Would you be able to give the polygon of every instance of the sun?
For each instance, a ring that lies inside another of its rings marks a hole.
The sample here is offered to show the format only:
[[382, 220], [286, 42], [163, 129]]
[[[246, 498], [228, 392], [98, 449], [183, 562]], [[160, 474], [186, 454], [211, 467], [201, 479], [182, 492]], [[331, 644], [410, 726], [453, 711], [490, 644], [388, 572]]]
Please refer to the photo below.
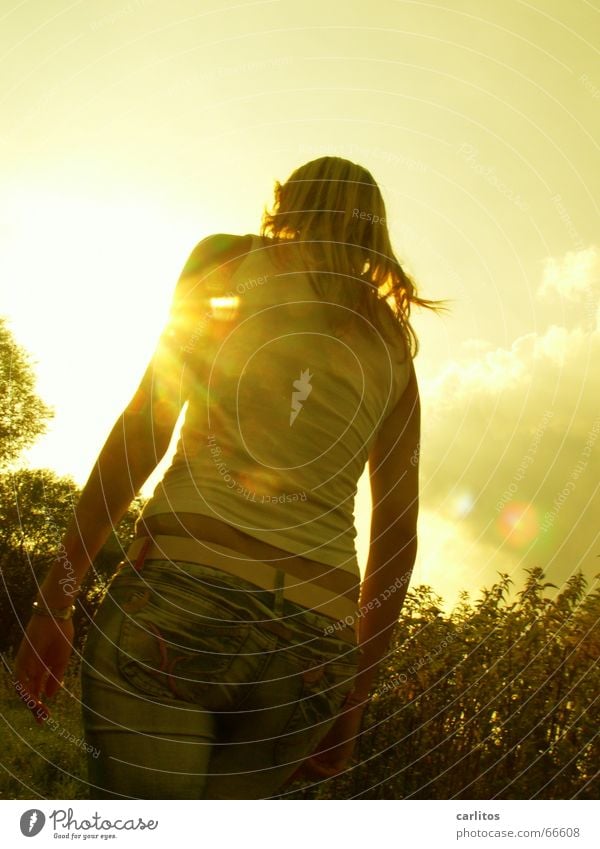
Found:
[[54, 468], [60, 474], [71, 474], [79, 484], [84, 483], [115, 420], [135, 390], [166, 321], [175, 284], [189, 252], [204, 233], [198, 232], [198, 222], [183, 227], [175, 216], [169, 218], [169, 210], [146, 204], [144, 197], [137, 200], [96, 196], [66, 195], [56, 191], [21, 188], [10, 200], [10, 231], [0, 243], [0, 269], [4, 281], [11, 281], [3, 298], [3, 308], [16, 339], [32, 357], [39, 395], [56, 411], [46, 433], [24, 457], [31, 466]]

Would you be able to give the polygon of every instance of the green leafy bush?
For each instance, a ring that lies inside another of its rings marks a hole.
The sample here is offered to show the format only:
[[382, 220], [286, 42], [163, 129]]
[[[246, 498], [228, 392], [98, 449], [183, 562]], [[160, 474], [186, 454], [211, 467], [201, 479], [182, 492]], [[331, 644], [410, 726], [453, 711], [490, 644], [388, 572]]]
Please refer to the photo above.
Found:
[[[468, 799], [597, 798], [598, 741], [600, 676], [598, 671], [600, 592], [588, 591], [583, 576], [575, 574], [554, 601], [546, 597], [543, 571], [531, 570], [524, 589], [509, 603], [509, 579], [504, 575], [473, 604], [465, 593], [451, 616], [442, 615], [441, 600], [426, 585], [410, 590], [387, 657], [382, 664], [353, 765], [341, 776], [314, 784], [289, 786], [282, 795], [287, 798], [343, 799], [358, 798]], [[64, 689], [56, 698], [54, 712], [59, 728], [38, 727], [6, 686], [0, 710], [5, 726], [0, 792], [2, 798], [87, 798], [84, 750], [73, 740], [82, 739], [76, 657]]]

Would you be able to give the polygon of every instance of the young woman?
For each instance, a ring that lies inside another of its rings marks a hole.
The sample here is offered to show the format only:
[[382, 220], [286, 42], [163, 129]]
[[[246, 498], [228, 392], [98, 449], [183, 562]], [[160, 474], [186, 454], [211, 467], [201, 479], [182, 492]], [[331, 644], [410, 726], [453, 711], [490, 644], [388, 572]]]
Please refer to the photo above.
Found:
[[[183, 406], [186, 410], [176, 456], [136, 523], [137, 538], [123, 560], [92, 623], [82, 659], [83, 721], [90, 749], [89, 774], [91, 798], [267, 798], [279, 795], [292, 775], [331, 776], [348, 767], [379, 662], [386, 652], [404, 598], [416, 555], [420, 408], [413, 362], [417, 342], [409, 322], [410, 305], [434, 306], [421, 298], [393, 254], [381, 192], [368, 170], [339, 157], [323, 157], [299, 167], [284, 184], [276, 183], [274, 208], [264, 214], [260, 235], [208, 237], [193, 250], [178, 281], [168, 322], [137, 391], [115, 424], [87, 482], [63, 541], [64, 548], [41, 586], [15, 665], [21, 694], [52, 696], [59, 686], [71, 652], [73, 600], [91, 562], [165, 452]], [[353, 507], [357, 482], [368, 460], [373, 504], [369, 558], [362, 586], [356, 557]]]

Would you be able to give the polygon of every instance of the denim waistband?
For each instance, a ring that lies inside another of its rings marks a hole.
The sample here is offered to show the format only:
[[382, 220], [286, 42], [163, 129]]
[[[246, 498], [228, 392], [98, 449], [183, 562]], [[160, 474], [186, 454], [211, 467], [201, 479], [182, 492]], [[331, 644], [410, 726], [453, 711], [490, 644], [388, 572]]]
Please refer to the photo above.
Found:
[[[277, 570], [275, 589], [271, 590], [262, 588], [242, 577], [225, 572], [217, 567], [193, 562], [153, 558], [134, 565], [126, 559], [119, 564], [117, 574], [119, 583], [127, 582], [129, 576], [132, 580], [137, 576], [151, 586], [155, 582], [164, 584], [167, 576], [169, 585], [177, 586], [178, 579], [192, 578], [195, 585], [204, 585], [209, 593], [226, 590], [229, 603], [247, 610], [249, 603], [254, 616], [264, 616], [263, 623], [268, 622], [273, 629], [285, 632], [301, 621], [303, 629], [310, 628], [315, 636], [335, 635], [335, 639], [356, 645], [356, 635], [351, 623], [337, 622], [328, 616], [284, 597], [284, 582], [286, 573], [282, 570]], [[236, 591], [241, 594], [238, 605], [235, 595]]]
[[320, 584], [314, 579], [297, 577], [293, 572], [266, 561], [249, 556], [227, 547], [193, 538], [159, 534], [149, 537], [136, 539], [127, 551], [126, 559], [133, 563], [135, 569], [141, 569], [145, 561], [164, 560], [168, 562], [189, 562], [218, 569], [221, 574], [249, 581], [257, 589], [266, 589], [275, 593], [277, 614], [281, 611], [281, 595], [305, 608], [313, 610], [329, 619], [330, 623], [343, 621], [355, 630], [357, 602]]

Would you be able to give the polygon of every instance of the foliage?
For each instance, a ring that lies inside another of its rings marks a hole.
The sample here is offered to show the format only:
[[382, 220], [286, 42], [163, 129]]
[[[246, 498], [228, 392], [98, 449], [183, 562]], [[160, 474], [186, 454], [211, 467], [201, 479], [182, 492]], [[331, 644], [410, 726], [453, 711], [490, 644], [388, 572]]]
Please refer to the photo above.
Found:
[[[20, 469], [0, 476], [0, 651], [17, 646], [30, 614], [31, 604], [42, 580], [53, 559], [59, 553], [62, 537], [78, 499], [79, 489], [69, 477], [59, 477], [49, 470]], [[111, 535], [96, 558], [87, 576], [75, 618], [76, 644], [80, 645], [104, 587], [133, 538], [133, 528], [142, 501], [135, 499], [119, 526]]]
[[[466, 799], [595, 798], [600, 753], [597, 739], [599, 675], [598, 671], [600, 591], [589, 591], [581, 574], [573, 576], [553, 601], [544, 594], [544, 574], [538, 569], [529, 573], [525, 588], [512, 602], [507, 601], [510, 581], [505, 575], [473, 604], [465, 593], [451, 616], [442, 616], [438, 598], [428, 586], [410, 591], [387, 658], [383, 663], [353, 765], [342, 776], [309, 785], [287, 786], [281, 797], [300, 799], [401, 799]], [[7, 688], [1, 709], [7, 728], [4, 756], [4, 798], [86, 798], [84, 753], [49, 729], [38, 729]], [[76, 656], [55, 716], [70, 729], [73, 737], [81, 736]]]
[[45, 431], [46, 422], [52, 415], [51, 411], [34, 392], [35, 379], [29, 358], [26, 353], [15, 341], [4, 320], [0, 316], [0, 469], [6, 468], [23, 450], [31, 445], [39, 435]]
[[48, 470], [31, 470], [23, 469], [0, 476], [0, 572], [2, 579], [0, 590], [0, 649], [5, 649], [20, 639], [22, 621], [26, 623], [33, 598], [58, 546], [77, 492], [74, 482], [68, 478], [60, 478]]
[[[3, 678], [5, 686], [0, 689], [2, 705], [0, 711], [3, 722], [3, 769], [0, 773], [0, 799], [30, 799], [41, 798], [68, 799], [87, 798], [86, 775], [86, 755], [80, 719], [80, 686], [78, 676], [73, 670], [65, 678], [64, 687], [53, 700], [50, 719], [46, 724], [38, 725], [33, 717], [16, 698], [11, 688], [11, 677], [5, 667]], [[6, 666], [9, 658], [3, 658]]]
[[473, 606], [465, 593], [451, 616], [442, 618], [430, 587], [418, 587], [409, 594], [386, 661], [382, 664], [355, 763], [344, 775], [307, 787], [293, 787], [287, 798], [469, 799], [596, 798], [600, 749], [598, 741], [600, 674], [596, 663], [600, 653], [600, 591], [587, 592], [584, 576], [576, 573], [553, 601], [546, 596], [542, 569], [530, 570], [524, 589], [511, 604], [507, 600], [510, 581], [504, 574]]

